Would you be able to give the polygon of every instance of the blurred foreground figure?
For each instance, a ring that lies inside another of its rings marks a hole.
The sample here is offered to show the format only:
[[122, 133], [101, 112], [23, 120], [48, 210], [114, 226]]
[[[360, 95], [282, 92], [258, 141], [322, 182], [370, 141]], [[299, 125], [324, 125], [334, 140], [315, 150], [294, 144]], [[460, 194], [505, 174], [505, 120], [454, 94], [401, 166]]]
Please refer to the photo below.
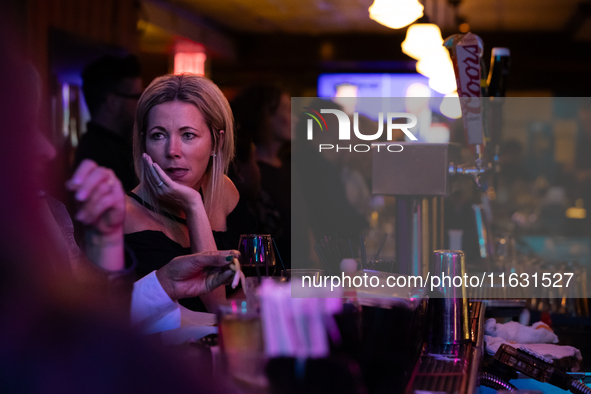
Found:
[[[148, 345], [137, 334], [128, 329], [127, 305], [104, 302], [110, 295], [104, 288], [84, 285], [72, 278], [67, 247], [63, 249], [64, 240], [58, 241], [61, 234], [56, 232], [57, 223], [46, 220], [47, 214], [44, 199], [39, 197], [36, 176], [41, 155], [52, 156], [52, 149], [38, 129], [36, 90], [28, 65], [17, 58], [15, 50], [10, 47], [12, 35], [2, 30], [0, 45], [0, 90], [4, 93], [0, 98], [0, 118], [2, 122], [0, 138], [0, 182], [2, 189], [0, 196], [0, 317], [0, 386], [3, 393], [119, 393], [140, 392], [153, 393], [216, 392], [207, 381], [211, 375], [203, 365], [179, 364], [161, 349]], [[203, 370], [202, 375], [194, 371]]]
[[[64, 204], [40, 191], [41, 202], [40, 207], [44, 214], [43, 219], [49, 228], [53, 244], [61, 254], [60, 259], [65, 270], [72, 275], [72, 279], [92, 288], [101, 287], [110, 297], [107, 301], [115, 304], [115, 309], [131, 305], [131, 316], [132, 324], [147, 334], [173, 329], [180, 326], [180, 308], [177, 300], [186, 296], [192, 297], [209, 293], [233, 276], [233, 270], [221, 270], [230, 264], [225, 258], [234, 252], [227, 251], [199, 253], [173, 259], [158, 270], [154, 270], [133, 285], [133, 293], [131, 289], [136, 263], [133, 252], [128, 251], [124, 260], [123, 224], [125, 217], [125, 196], [120, 182], [112, 170], [99, 166], [95, 162], [86, 159], [76, 169], [71, 179], [66, 182], [66, 188], [72, 193], [77, 204], [75, 218], [83, 227], [84, 238], [81, 250], [74, 237], [74, 226]], [[38, 163], [34, 170], [34, 179], [40, 185], [45, 166], [55, 157], [55, 150], [39, 129], [34, 128], [32, 138], [34, 162]], [[38, 114], [41, 101], [41, 78], [32, 65], [25, 64], [23, 69], [26, 73], [29, 90], [37, 94], [30, 96], [32, 114]], [[130, 267], [125, 267], [125, 260], [130, 261]]]

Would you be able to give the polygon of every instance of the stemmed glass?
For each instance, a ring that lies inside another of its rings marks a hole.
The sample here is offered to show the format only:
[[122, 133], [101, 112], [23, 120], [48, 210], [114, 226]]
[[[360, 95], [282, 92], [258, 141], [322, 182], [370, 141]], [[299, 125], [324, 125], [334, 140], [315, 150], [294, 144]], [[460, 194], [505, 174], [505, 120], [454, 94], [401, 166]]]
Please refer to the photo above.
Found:
[[276, 259], [273, 247], [273, 243], [271, 235], [265, 234], [244, 234], [240, 236], [238, 251], [241, 253], [240, 262], [245, 276], [269, 276], [274, 274], [276, 269]]

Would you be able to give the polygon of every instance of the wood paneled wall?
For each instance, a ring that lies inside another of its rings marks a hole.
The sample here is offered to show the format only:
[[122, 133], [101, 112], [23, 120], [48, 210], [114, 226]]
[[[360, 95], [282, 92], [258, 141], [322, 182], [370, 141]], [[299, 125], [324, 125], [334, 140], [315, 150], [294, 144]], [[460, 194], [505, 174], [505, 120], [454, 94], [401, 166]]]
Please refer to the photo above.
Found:
[[31, 60], [35, 62], [47, 82], [48, 62], [48, 35], [51, 28], [59, 29], [76, 36], [96, 43], [107, 44], [123, 47], [135, 53], [138, 45], [137, 21], [140, 7], [138, 0], [28, 0], [26, 12], [26, 38], [27, 52]]

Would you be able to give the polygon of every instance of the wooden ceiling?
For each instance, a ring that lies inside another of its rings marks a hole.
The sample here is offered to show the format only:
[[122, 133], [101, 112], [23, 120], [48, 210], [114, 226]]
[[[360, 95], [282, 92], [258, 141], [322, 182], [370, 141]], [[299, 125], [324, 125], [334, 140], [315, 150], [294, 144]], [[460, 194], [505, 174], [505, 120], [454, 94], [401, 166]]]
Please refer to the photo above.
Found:
[[[195, 15], [208, 19], [225, 28], [238, 32], [261, 33], [318, 34], [350, 33], [387, 33], [391, 30], [369, 19], [368, 8], [374, 0], [161, 0]], [[457, 30], [458, 17], [466, 21], [474, 32], [501, 31], [558, 31], [570, 28], [569, 24], [580, 12], [579, 3], [585, 4], [580, 0], [464, 0], [460, 1], [438, 0], [421, 0], [431, 21], [437, 24], [444, 30]], [[451, 3], [459, 3], [456, 9]]]
[[[229, 86], [241, 86], [256, 78], [262, 78], [313, 89], [319, 72], [388, 72], [415, 69], [411, 59], [401, 53], [400, 47], [407, 29], [392, 30], [369, 19], [368, 8], [374, 0], [140, 0], [140, 44], [143, 54], [169, 55], [179, 39], [185, 38], [205, 45], [217, 82]], [[564, 95], [587, 95], [591, 88], [591, 80], [588, 76], [591, 68], [591, 0], [421, 0], [430, 20], [440, 26], [444, 37], [459, 32], [459, 22], [468, 22], [471, 31], [481, 36], [485, 43], [485, 64], [490, 61], [490, 48], [497, 46], [509, 47], [512, 51], [511, 84], [513, 90], [542, 90]]]

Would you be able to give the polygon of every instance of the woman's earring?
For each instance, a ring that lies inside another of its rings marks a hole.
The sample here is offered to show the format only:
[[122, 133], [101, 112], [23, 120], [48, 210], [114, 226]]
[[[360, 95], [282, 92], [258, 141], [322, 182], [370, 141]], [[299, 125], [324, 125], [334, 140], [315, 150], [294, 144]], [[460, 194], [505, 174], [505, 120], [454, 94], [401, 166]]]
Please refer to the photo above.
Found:
[[216, 153], [215, 155], [214, 151], [212, 151], [211, 154], [212, 157], [216, 157]]

